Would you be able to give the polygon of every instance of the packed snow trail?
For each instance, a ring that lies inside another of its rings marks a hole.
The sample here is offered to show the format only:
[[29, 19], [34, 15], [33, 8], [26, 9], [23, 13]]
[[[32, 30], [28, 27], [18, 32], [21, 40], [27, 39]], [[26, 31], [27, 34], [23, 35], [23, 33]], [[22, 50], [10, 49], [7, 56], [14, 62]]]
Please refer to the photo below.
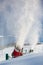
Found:
[[32, 54], [34, 53], [30, 54], [32, 53], [25, 55], [17, 58], [11, 59], [7, 61], [5, 61], [1, 63], [0, 64], [1, 65], [43, 65], [43, 54], [42, 53], [38, 54]]

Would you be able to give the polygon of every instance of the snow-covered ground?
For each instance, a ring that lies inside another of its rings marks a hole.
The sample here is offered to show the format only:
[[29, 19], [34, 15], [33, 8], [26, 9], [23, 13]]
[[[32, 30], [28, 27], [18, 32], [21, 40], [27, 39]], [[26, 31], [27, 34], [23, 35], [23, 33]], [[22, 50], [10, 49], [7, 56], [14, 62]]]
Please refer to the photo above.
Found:
[[13, 52], [14, 48], [15, 47], [10, 47], [0, 50], [0, 62], [3, 61], [7, 60], [6, 59], [6, 55], [8, 52], [8, 54], [11, 58], [11, 53]]
[[[10, 47], [6, 48], [2, 50], [0, 50], [0, 62], [7, 60], [6, 59], [6, 54], [8, 53], [9, 56], [12, 57], [11, 55], [14, 49], [14, 47]], [[34, 47], [34, 51], [31, 53], [35, 53], [35, 54], [39, 53], [40, 54], [41, 53], [42, 55], [43, 51], [43, 44], [39, 45], [37, 45]], [[31, 47], [32, 46], [24, 46], [23, 53], [30, 54], [29, 51]]]
[[27, 54], [23, 56], [16, 58], [5, 61], [0, 63], [0, 65], [43, 65], [43, 54], [42, 53], [38, 54], [40, 53], [34, 54], [36, 53], [30, 53], [32, 54]]

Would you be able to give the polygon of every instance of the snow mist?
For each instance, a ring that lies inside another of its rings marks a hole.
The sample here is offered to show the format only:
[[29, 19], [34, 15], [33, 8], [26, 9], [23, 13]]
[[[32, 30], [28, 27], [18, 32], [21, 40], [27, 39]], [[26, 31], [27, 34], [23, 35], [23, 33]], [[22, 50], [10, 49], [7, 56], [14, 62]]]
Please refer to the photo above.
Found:
[[[10, 34], [10, 35], [14, 36], [16, 38], [16, 41], [17, 41], [16, 46], [19, 46], [20, 48], [22, 48], [25, 42], [27, 43], [27, 42], [30, 43], [31, 46], [31, 48], [34, 48], [36, 44], [39, 41], [40, 32], [41, 32], [41, 12], [43, 12], [41, 11], [41, 4], [40, 3], [41, 0], [19, 0], [17, 1], [17, 0], [9, 0], [9, 2], [11, 6], [13, 8], [11, 9], [11, 13], [8, 13], [8, 10], [7, 13], [4, 14], [7, 14], [6, 16], [6, 19], [7, 19], [7, 29]], [[10, 2], [11, 1], [11, 2]], [[7, 3], [6, 4], [7, 4]], [[7, 13], [8, 13], [8, 14]]]
[[[27, 0], [25, 1], [25, 6], [24, 6], [24, 14], [22, 15], [21, 18], [19, 19], [19, 22], [21, 24], [21, 27], [19, 32], [19, 36], [17, 41], [16, 46], [18, 46], [21, 49], [23, 46], [24, 44], [27, 36], [28, 37], [28, 42], [31, 44], [31, 47], [33, 49], [38, 42], [39, 40], [40, 31], [41, 31], [41, 24], [39, 19], [40, 17], [38, 17], [40, 14], [39, 14], [40, 12], [39, 11], [41, 9], [39, 8], [39, 0], [36, 0], [36, 1], [34, 0], [32, 1], [32, 0], [29, 1], [29, 0]], [[37, 6], [36, 6], [37, 5]], [[39, 12], [39, 13], [38, 12]]]

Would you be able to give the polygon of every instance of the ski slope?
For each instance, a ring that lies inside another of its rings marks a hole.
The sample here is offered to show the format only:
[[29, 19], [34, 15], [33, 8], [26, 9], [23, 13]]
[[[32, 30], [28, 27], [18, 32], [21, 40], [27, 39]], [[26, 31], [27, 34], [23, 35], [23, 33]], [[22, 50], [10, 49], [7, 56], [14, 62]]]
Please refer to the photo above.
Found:
[[0, 64], [1, 65], [43, 65], [43, 53], [38, 54], [40, 53], [35, 54], [37, 53], [31, 53], [20, 57], [8, 60], [1, 63]]

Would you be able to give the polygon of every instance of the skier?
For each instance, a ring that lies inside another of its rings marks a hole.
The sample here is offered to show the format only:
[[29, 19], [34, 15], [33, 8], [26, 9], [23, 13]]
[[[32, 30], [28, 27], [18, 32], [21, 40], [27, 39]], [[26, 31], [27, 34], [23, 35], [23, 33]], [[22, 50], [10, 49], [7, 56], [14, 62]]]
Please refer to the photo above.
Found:
[[22, 56], [23, 54], [23, 47], [21, 50], [20, 48], [15, 46], [15, 48], [13, 52], [12, 53], [12, 57], [15, 58], [19, 56]]

